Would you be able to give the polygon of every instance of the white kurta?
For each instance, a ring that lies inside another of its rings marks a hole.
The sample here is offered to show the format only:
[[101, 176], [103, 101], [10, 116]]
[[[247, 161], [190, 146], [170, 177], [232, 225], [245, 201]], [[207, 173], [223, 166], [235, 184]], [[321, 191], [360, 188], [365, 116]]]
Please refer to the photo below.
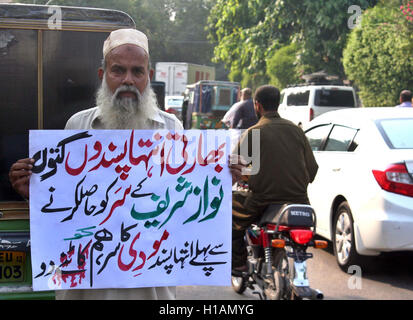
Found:
[[[172, 300], [176, 299], [176, 287], [151, 287], [149, 288], [117, 289], [101, 289], [79, 290], [68, 290], [56, 291], [56, 299], [59, 300]], [[84, 110], [72, 116], [66, 124], [65, 129], [80, 130], [84, 129], [88, 130], [93, 129], [105, 129], [102, 123], [99, 119], [99, 107]], [[183, 127], [180, 121], [173, 115], [160, 110], [154, 118], [150, 120], [153, 129], [183, 130]]]

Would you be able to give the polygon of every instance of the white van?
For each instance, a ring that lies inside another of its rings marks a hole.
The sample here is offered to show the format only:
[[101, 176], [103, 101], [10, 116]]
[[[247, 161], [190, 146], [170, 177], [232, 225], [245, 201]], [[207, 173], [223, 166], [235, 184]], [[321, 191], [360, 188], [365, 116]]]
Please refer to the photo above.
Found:
[[358, 107], [357, 99], [355, 91], [351, 86], [335, 85], [304, 85], [291, 87], [282, 90], [280, 104], [278, 111], [281, 117], [289, 120], [300, 126], [303, 126], [314, 118], [326, 112], [346, 108], [354, 108]]

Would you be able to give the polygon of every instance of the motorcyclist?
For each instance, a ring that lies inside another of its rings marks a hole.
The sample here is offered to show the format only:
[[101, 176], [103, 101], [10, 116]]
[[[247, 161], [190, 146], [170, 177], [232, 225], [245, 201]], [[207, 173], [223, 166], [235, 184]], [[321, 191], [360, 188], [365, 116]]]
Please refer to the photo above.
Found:
[[[315, 178], [318, 167], [309, 143], [301, 128], [289, 121], [280, 117], [277, 111], [280, 101], [280, 91], [273, 86], [265, 85], [256, 90], [254, 100], [254, 108], [259, 120], [257, 124], [244, 132], [237, 147], [234, 149], [230, 165], [233, 183], [239, 181], [244, 173], [243, 169], [249, 164], [253, 166], [252, 171], [258, 171], [253, 175], [249, 176], [248, 182], [249, 192], [234, 192], [232, 203], [232, 269], [236, 272], [242, 272], [247, 271], [246, 261], [247, 252], [244, 240], [245, 231], [252, 223], [256, 223], [270, 204], [283, 204], [287, 203], [308, 204], [307, 187]], [[253, 135], [259, 133], [259, 149], [255, 148]]]

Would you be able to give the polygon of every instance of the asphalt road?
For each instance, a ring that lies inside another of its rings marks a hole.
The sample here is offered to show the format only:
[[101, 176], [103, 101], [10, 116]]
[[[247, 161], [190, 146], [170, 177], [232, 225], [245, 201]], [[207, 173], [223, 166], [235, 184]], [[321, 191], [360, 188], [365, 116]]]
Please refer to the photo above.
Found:
[[[367, 261], [368, 266], [365, 270], [355, 269], [358, 273], [351, 271], [348, 273], [343, 272], [337, 265], [331, 247], [323, 250], [310, 250], [314, 255], [313, 259], [308, 260], [308, 270], [310, 283], [311, 287], [321, 290], [324, 294], [326, 300], [413, 300], [413, 253], [409, 252], [384, 254], [378, 257], [370, 258]], [[231, 287], [210, 287], [188, 286], [177, 288], [177, 299], [182, 300], [255, 300], [259, 299], [258, 295], [253, 294], [252, 290], [248, 289], [243, 295], [239, 295], [234, 292]]]

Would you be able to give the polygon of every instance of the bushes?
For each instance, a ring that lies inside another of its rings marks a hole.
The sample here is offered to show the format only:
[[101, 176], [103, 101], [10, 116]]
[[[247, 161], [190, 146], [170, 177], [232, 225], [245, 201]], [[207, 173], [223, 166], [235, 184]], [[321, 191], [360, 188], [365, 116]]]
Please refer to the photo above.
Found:
[[345, 72], [350, 80], [353, 80], [360, 89], [359, 94], [365, 106], [393, 106], [397, 104], [400, 90], [413, 88], [413, 42], [411, 22], [405, 19], [399, 7], [390, 7], [382, 5], [367, 11], [363, 16], [361, 27], [354, 29], [350, 36], [343, 55], [343, 61]]
[[289, 84], [299, 83], [299, 72], [297, 72], [297, 65], [298, 45], [295, 43], [293, 43], [280, 49], [272, 56], [267, 60], [267, 74], [270, 79], [271, 84], [272, 84], [280, 89], [284, 88]]

